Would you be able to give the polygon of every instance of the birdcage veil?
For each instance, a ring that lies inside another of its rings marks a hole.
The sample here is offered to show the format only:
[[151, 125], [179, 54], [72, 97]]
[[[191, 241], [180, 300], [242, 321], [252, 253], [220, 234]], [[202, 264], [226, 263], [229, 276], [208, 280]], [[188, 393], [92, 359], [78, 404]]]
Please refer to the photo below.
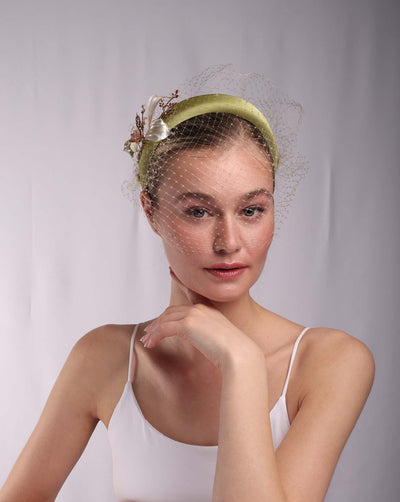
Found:
[[[133, 158], [133, 167], [130, 178], [123, 182], [122, 193], [137, 206], [142, 207], [143, 192], [147, 193], [155, 214], [153, 226], [163, 238], [177, 244], [177, 230], [193, 229], [196, 224], [199, 236], [206, 226], [213, 227], [213, 235], [223, 243], [228, 231], [222, 220], [228, 218], [228, 201], [238, 238], [252, 240], [255, 247], [261, 236], [255, 230], [269, 211], [274, 211], [275, 236], [286, 218], [298, 185], [308, 172], [308, 162], [297, 150], [297, 136], [303, 112], [302, 107], [263, 75], [252, 73], [242, 74], [235, 71], [232, 65], [212, 66], [184, 83], [167, 95], [152, 95], [137, 115], [129, 138], [123, 147]], [[201, 244], [192, 236], [179, 244], [183, 252], [199, 252]], [[233, 201], [229, 197], [234, 188], [237, 192], [243, 186], [242, 200]], [[269, 183], [269, 188], [257, 194], [251, 187], [266, 188]], [[223, 198], [226, 208], [220, 204]], [[248, 198], [250, 191], [254, 196]]]

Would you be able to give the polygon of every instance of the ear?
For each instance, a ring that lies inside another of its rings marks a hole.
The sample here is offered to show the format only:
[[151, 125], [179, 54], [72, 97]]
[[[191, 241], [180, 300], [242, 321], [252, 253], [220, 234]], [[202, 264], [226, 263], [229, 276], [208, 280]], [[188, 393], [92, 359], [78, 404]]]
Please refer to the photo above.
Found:
[[150, 224], [150, 225], [154, 232], [158, 235], [160, 235], [158, 230], [155, 224], [154, 217], [154, 212], [155, 210], [151, 203], [150, 195], [149, 194], [146, 190], [142, 190], [140, 194], [140, 199], [142, 207]]

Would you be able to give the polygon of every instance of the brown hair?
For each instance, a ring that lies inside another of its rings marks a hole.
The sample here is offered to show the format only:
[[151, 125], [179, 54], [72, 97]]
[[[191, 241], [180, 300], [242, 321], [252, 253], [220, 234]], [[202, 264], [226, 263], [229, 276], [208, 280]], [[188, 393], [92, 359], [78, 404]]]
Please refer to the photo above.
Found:
[[[166, 166], [171, 157], [183, 150], [194, 150], [198, 148], [223, 148], [230, 142], [240, 139], [250, 139], [265, 154], [268, 161], [273, 165], [272, 156], [266, 139], [252, 123], [242, 118], [232, 114], [219, 112], [199, 115], [180, 123], [172, 129], [170, 135], [159, 143], [153, 153], [148, 166], [145, 189], [149, 194], [151, 202], [154, 207], [158, 207], [157, 195], [159, 184]], [[275, 188], [275, 173], [272, 168], [273, 180], [273, 191]]]

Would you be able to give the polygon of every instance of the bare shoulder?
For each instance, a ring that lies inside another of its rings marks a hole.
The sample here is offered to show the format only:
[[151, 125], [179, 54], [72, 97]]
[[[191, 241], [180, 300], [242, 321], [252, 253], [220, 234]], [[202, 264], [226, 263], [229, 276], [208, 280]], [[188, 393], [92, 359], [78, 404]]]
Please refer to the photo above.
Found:
[[356, 393], [361, 397], [365, 396], [365, 401], [372, 386], [375, 372], [375, 364], [373, 356], [367, 345], [357, 338], [342, 330], [320, 327], [309, 329], [304, 338], [302, 350], [300, 351], [298, 364], [301, 375], [301, 379], [304, 383], [303, 388], [303, 397], [311, 392], [319, 392], [314, 382], [318, 382], [318, 389], [334, 388], [341, 392]]
[[357, 338], [344, 331], [331, 328], [317, 327], [315, 328], [310, 328], [306, 333], [304, 337], [302, 356], [305, 362], [319, 364], [320, 362], [333, 363], [339, 359], [345, 358], [347, 360], [351, 359], [351, 362], [356, 362], [353, 360], [358, 360], [361, 364], [363, 363], [368, 367], [374, 366], [374, 361], [372, 353], [366, 344]]
[[26, 500], [27, 486], [29, 490], [29, 500], [54, 500], [62, 485], [84, 450], [98, 422], [98, 405], [99, 389], [113, 373], [117, 372], [122, 360], [124, 348], [129, 344], [129, 326], [106, 325], [94, 329], [82, 336], [74, 345], [54, 384], [38, 421], [28, 441], [19, 456], [0, 493], [0, 500]]
[[129, 344], [131, 331], [135, 325], [106, 324], [95, 328], [83, 335], [74, 345], [74, 350], [91, 360], [96, 359], [103, 353], [117, 353], [123, 351], [127, 341]]
[[129, 350], [130, 338], [134, 325], [106, 324], [95, 328], [83, 335], [75, 344], [71, 352], [78, 361], [79, 359], [87, 374], [93, 375], [93, 382], [96, 382], [96, 386], [101, 386], [105, 381], [109, 381], [112, 376], [121, 371], [122, 367], [126, 365]]
[[297, 380], [300, 386], [298, 409], [290, 428], [276, 451], [280, 475], [288, 499], [323, 501], [340, 455], [361, 413], [373, 383], [375, 368], [373, 355], [367, 346], [357, 338], [343, 331], [329, 328], [311, 328], [305, 334], [299, 346], [299, 354]]

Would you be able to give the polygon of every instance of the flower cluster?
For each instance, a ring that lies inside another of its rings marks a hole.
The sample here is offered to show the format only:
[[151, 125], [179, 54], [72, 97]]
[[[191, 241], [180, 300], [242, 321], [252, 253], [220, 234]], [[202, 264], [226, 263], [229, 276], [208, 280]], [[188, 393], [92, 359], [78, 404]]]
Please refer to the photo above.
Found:
[[[179, 91], [177, 90], [169, 96], [164, 96], [152, 95], [149, 99], [146, 107], [142, 105], [140, 115], [136, 113], [135, 124], [131, 131], [131, 136], [124, 144], [124, 150], [133, 157], [136, 152], [138, 152], [138, 158], [140, 158], [140, 153], [145, 139], [154, 140], [154, 131], [159, 125], [160, 119], [153, 120], [153, 116], [158, 105], [161, 108], [163, 113], [167, 113], [171, 111], [175, 104], [173, 100], [177, 99], [179, 95]], [[148, 124], [147, 132], [145, 133], [144, 131], [146, 123]], [[147, 119], [145, 116], [147, 113]], [[159, 139], [163, 139], [161, 136]]]

